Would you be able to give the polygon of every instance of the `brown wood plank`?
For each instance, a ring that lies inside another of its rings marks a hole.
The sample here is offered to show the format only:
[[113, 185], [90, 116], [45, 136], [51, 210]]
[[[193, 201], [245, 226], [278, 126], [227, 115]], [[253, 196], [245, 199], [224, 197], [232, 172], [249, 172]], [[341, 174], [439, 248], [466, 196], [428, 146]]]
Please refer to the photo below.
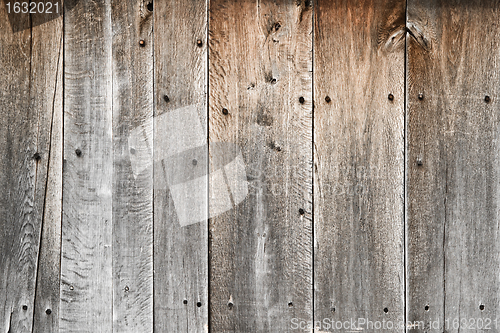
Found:
[[[409, 1], [408, 16], [408, 124], [408, 321], [439, 321], [438, 330], [452, 332], [470, 329], [477, 330], [477, 318], [495, 320], [500, 315], [499, 298], [500, 241], [498, 231], [500, 189], [499, 144], [500, 50], [499, 33], [500, 1]], [[453, 320], [467, 320], [467, 326], [456, 327]], [[489, 327], [494, 331], [498, 329], [493, 321]], [[421, 326], [416, 332], [423, 332], [428, 329]]]
[[[321, 322], [320, 330], [329, 331], [331, 324], [364, 318], [373, 322], [391, 321], [394, 327], [404, 320], [404, 101], [405, 1], [396, 0], [350, 1], [318, 0], [315, 11], [314, 75], [315, 101], [314, 136], [315, 145], [314, 218], [315, 247], [314, 266], [315, 301], [315, 320]], [[345, 331], [361, 328], [371, 331], [367, 325], [357, 321], [354, 326], [344, 327]]]
[[[208, 332], [208, 268], [207, 187], [206, 172], [207, 149], [206, 145], [207, 83], [207, 4], [205, 0], [171, 0], [167, 1], [156, 1], [154, 10], [155, 100], [153, 128], [154, 182], [154, 332]], [[189, 180], [199, 180], [197, 186], [191, 187]], [[192, 212], [199, 213], [198, 218], [193, 220]]]
[[64, 59], [64, 143], [62, 240], [60, 330], [64, 332], [112, 332], [113, 279], [112, 270], [112, 232], [113, 228], [112, 211], [113, 148], [112, 140], [112, 47], [111, 0], [90, 2], [80, 1], [64, 15], [65, 48]]
[[53, 316], [45, 313], [45, 309], [53, 309], [56, 314], [59, 295], [59, 250], [60, 238], [57, 231], [60, 227], [61, 161], [62, 91], [61, 68], [62, 18], [51, 21], [42, 26], [37, 25], [41, 16], [19, 14], [10, 22], [6, 5], [3, 1], [0, 7], [0, 114], [1, 121], [0, 132], [0, 185], [3, 190], [0, 196], [0, 290], [0, 332], [50, 332], [58, 326]]
[[113, 332], [121, 333], [132, 332], [153, 332], [153, 171], [151, 167], [139, 170], [136, 165], [141, 164], [152, 166], [152, 155], [146, 157], [149, 161], [145, 160], [138, 148], [146, 139], [142, 136], [136, 136], [137, 130], [147, 128], [151, 134], [153, 111], [153, 16], [152, 0], [137, 1], [133, 0], [114, 0], [112, 4], [113, 34], [113, 213]]
[[[293, 317], [303, 321], [312, 321], [312, 11], [312, 1], [252, 1], [212, 0], [210, 4], [209, 132], [211, 163], [214, 170], [221, 173], [220, 180], [214, 177], [210, 183], [211, 198], [210, 203], [210, 319], [212, 332], [283, 332], [290, 331]], [[226, 164], [239, 155], [245, 169], [237, 170], [238, 163]], [[228, 204], [230, 210], [223, 212], [224, 199]], [[222, 141], [226, 146], [216, 145]]]

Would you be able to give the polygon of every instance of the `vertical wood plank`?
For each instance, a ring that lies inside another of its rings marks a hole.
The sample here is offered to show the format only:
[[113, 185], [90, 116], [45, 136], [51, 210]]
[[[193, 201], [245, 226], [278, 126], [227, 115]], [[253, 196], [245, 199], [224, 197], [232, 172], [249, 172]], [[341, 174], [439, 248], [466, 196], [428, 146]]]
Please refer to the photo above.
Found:
[[395, 327], [404, 320], [404, 113], [405, 0], [345, 1], [317, 0], [315, 12], [314, 74], [315, 108], [314, 132], [315, 140], [315, 208], [315, 254], [314, 258], [315, 294], [315, 321], [322, 321], [319, 329], [330, 330], [332, 322], [357, 320], [354, 327], [347, 327], [354, 331], [356, 327], [370, 330], [370, 325], [357, 321], [359, 317], [374, 322], [391, 321], [397, 332], [405, 329]]
[[59, 295], [59, 243], [58, 230], [60, 226], [61, 163], [62, 89], [61, 71], [62, 58], [62, 18], [47, 22], [43, 27], [38, 24], [42, 16], [17, 14], [16, 20], [10, 20], [3, 1], [0, 5], [0, 97], [0, 150], [2, 157], [0, 164], [0, 185], [3, 190], [0, 196], [0, 289], [0, 331], [5, 332], [51, 332], [58, 327], [53, 316], [45, 314], [45, 309], [53, 309], [56, 314]]
[[112, 332], [113, 279], [112, 272], [112, 190], [113, 168], [112, 121], [112, 46], [111, 1], [80, 1], [74, 6], [73, 1], [68, 1], [73, 10], [65, 12], [64, 19], [65, 43], [64, 66], [64, 147], [62, 248], [61, 279], [60, 330], [64, 332]]
[[[500, 315], [499, 298], [499, 286], [500, 244], [498, 231], [500, 190], [499, 146], [500, 50], [499, 33], [500, 2], [486, 1], [409, 1], [408, 14], [408, 161], [408, 320], [420, 322], [419, 332], [427, 331], [429, 320], [440, 320], [436, 328], [441, 331], [454, 332], [464, 329], [463, 320], [467, 320], [467, 328], [478, 329], [478, 318], [495, 320]], [[491, 322], [490, 329], [497, 330], [496, 322]]]
[[[214, 170], [224, 173], [223, 181], [210, 181], [210, 313], [212, 332], [285, 332], [292, 328], [292, 318], [302, 321], [312, 321], [312, 5], [311, 1], [244, 1], [212, 0], [210, 4], [209, 101], [209, 134], [211, 163]], [[225, 158], [239, 156], [244, 164], [243, 178]], [[236, 206], [225, 212], [219, 212], [224, 199]], [[221, 152], [216, 142], [227, 143]]]
[[[153, 149], [154, 161], [154, 331], [159, 332], [208, 332], [208, 280], [207, 187], [206, 172], [207, 149], [206, 145], [207, 83], [207, 4], [205, 0], [171, 0], [155, 2], [154, 17], [155, 92]], [[198, 212], [201, 220], [192, 220], [191, 212]], [[195, 187], [189, 180], [198, 181]]]
[[138, 164], [152, 166], [152, 155], [144, 157], [138, 148], [147, 139], [143, 136], [135, 136], [142, 129], [146, 129], [150, 134], [152, 129], [153, 103], [153, 0], [133, 0], [121, 1], [114, 0], [112, 4], [113, 34], [113, 211], [113, 332], [121, 333], [132, 332], [153, 332], [153, 172], [151, 167], [140, 169], [136, 168]]

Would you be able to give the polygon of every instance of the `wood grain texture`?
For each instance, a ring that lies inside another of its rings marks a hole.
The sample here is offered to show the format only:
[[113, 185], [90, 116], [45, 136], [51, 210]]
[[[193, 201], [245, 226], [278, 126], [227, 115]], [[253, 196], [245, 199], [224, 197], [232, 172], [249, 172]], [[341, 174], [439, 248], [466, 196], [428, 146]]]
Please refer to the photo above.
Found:
[[89, 2], [81, 1], [64, 14], [65, 47], [64, 58], [64, 144], [62, 248], [61, 280], [60, 330], [64, 332], [112, 332], [113, 281], [112, 268], [112, 236], [113, 224], [112, 215], [113, 185], [112, 78], [112, 45], [111, 0]]
[[[217, 164], [213, 146], [217, 141], [238, 145], [246, 167], [247, 180], [226, 180], [230, 189], [248, 185], [248, 195], [242, 202], [231, 210], [210, 218], [210, 311], [211, 332], [288, 332], [292, 326], [292, 317], [304, 322], [312, 319], [312, 3], [308, 1], [240, 1], [214, 0], [210, 2], [209, 100], [209, 135], [212, 163]], [[228, 192], [218, 188], [219, 184], [211, 181], [210, 186], [215, 197], [210, 202], [210, 211]]]
[[[153, 332], [153, 171], [151, 167], [139, 171], [135, 169], [138, 156], [142, 157], [137, 150], [134, 134], [137, 128], [149, 127], [147, 132], [151, 133], [153, 109], [153, 9], [148, 5], [152, 0], [112, 1], [113, 35], [113, 255], [113, 332], [121, 333], [132, 332]], [[140, 163], [152, 166], [152, 154], [149, 161], [141, 159]], [[145, 138], [139, 136], [143, 143]], [[142, 47], [139, 41], [144, 41]]]
[[[314, 133], [315, 202], [314, 211], [315, 240], [314, 273], [315, 297], [315, 320], [342, 321], [363, 318], [373, 321], [391, 321], [395, 324], [404, 319], [404, 104], [405, 2], [400, 0], [350, 1], [318, 0], [315, 10], [314, 77], [315, 104]], [[322, 325], [323, 330], [329, 329], [328, 325]]]
[[[201, 181], [195, 191], [183, 194], [169, 187], [167, 173], [175, 178], [192, 175], [190, 171], [198, 169], [202, 171], [207, 159], [206, 137], [207, 91], [207, 4], [205, 0], [171, 0], [155, 2], [154, 15], [155, 93], [153, 151], [154, 163], [154, 332], [208, 332], [208, 245], [207, 220], [183, 226], [181, 222], [183, 213], [196, 210], [206, 215], [207, 207], [193, 198], [207, 198], [207, 179]], [[166, 166], [175, 156], [183, 156], [184, 150], [196, 147], [196, 142], [202, 153], [197, 164], [191, 162], [178, 164], [175, 169], [168, 170]], [[176, 185], [187, 188], [187, 184], [182, 182]]]
[[[497, 318], [500, 313], [498, 304], [500, 288], [499, 265], [500, 242], [498, 228], [500, 200], [499, 142], [500, 55], [499, 28], [500, 6], [499, 1], [409, 1], [408, 14], [408, 161], [408, 320], [416, 321], [440, 320], [439, 331], [456, 332], [461, 330], [453, 326], [453, 320], [466, 320], [468, 329], [472, 318]], [[428, 327], [421, 327], [417, 332], [425, 332]], [[490, 96], [490, 102], [485, 101], [485, 96]], [[419, 99], [418, 94], [423, 94], [423, 99]], [[449, 319], [449, 325], [442, 326]], [[492, 324], [490, 329], [498, 329]]]
[[62, 18], [52, 21], [43, 26], [36, 26], [40, 16], [19, 16], [16, 21], [9, 22], [6, 10], [2, 2], [0, 9], [0, 79], [2, 86], [0, 93], [0, 152], [2, 156], [0, 163], [0, 185], [3, 190], [0, 196], [0, 291], [0, 332], [51, 332], [57, 325], [53, 318], [45, 314], [45, 307], [57, 309], [59, 294], [59, 243], [58, 230], [60, 226], [61, 140], [60, 128], [62, 124], [61, 90]]

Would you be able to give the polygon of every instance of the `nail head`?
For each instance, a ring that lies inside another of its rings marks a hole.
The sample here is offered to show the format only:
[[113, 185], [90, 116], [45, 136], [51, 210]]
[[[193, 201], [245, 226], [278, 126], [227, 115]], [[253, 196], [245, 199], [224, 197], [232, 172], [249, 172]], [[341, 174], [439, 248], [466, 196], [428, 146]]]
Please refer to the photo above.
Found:
[[183, 301], [184, 306], [185, 305], [189, 302], [185, 299]]
[[423, 100], [424, 96], [421, 92], [419, 95], [418, 93], [418, 98], [419, 100]]
[[305, 101], [304, 97], [300, 96], [302, 97], [299, 97], [299, 101], [302, 105]]
[[79, 148], [75, 150], [75, 153], [79, 158], [82, 154], [82, 152]]
[[52, 311], [51, 309], [46, 309], [46, 314], [49, 315], [53, 312]]
[[386, 308], [385, 307], [383, 311], [385, 312], [383, 313], [388, 313], [388, 311], [389, 311], [387, 307]]
[[419, 166], [422, 166], [423, 164], [423, 162], [421, 158], [417, 158], [416, 160], [416, 164]]
[[326, 102], [329, 103], [331, 102], [331, 98], [328, 96], [326, 96], [325, 99]]
[[394, 100], [394, 95], [393, 94], [389, 94], [388, 97], [389, 100], [392, 101]]
[[485, 307], [482, 303], [479, 307], [480, 310], [483, 311]]
[[223, 108], [222, 111], [222, 112], [224, 115], [228, 115], [229, 113], [228, 109], [227, 108]]
[[143, 47], [145, 46], [145, 41], [144, 40], [140, 40], [139, 43], [140, 46]]
[[200, 39], [198, 39], [197, 42], [197, 46], [199, 47], [203, 46], [203, 41]]
[[489, 103], [491, 100], [490, 96], [485, 96], [485, 99], [484, 99], [486, 103]]
[[169, 102], [170, 100], [168, 96], [166, 95], [164, 95], [164, 100], [165, 102]]
[[306, 214], [305, 213], [304, 209], [302, 208], [299, 209], [299, 214], [302, 215]]
[[127, 286], [126, 285], [124, 289], [127, 293], [129, 291], [129, 287]]
[[38, 161], [41, 159], [41, 156], [37, 151], [33, 156], [34, 159]]
[[197, 302], [197, 307], [201, 307], [202, 305], [202, 303], [201, 302]]
[[22, 308], [25, 312], [28, 308], [28, 306], [27, 305], [23, 305]]
[[194, 159], [193, 158], [192, 163], [195, 167], [196, 166], [198, 162], [196, 161], [198, 160]]

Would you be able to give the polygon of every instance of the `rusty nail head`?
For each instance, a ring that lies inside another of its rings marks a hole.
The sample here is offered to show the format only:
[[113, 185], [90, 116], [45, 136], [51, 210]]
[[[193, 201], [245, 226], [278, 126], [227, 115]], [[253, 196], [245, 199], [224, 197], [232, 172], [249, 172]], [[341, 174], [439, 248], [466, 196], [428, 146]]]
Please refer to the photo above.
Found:
[[326, 102], [329, 103], [331, 102], [331, 98], [328, 96], [326, 96], [325, 99]]
[[224, 115], [228, 115], [229, 113], [228, 109], [227, 108], [223, 108], [222, 111], [222, 112]]
[[203, 41], [200, 39], [198, 39], [197, 42], [197, 46], [200, 47], [203, 45]]
[[421, 100], [423, 100], [424, 96], [423, 93], [419, 93], [418, 95], [418, 99]]
[[75, 154], [79, 157], [82, 155], [82, 151], [78, 148], [75, 150]]
[[486, 103], [489, 103], [491, 100], [490, 96], [486, 95], [484, 100], [485, 100]]
[[300, 96], [302, 97], [299, 97], [299, 101], [302, 105], [305, 101], [304, 97]]
[[391, 101], [395, 100], [394, 99], [394, 95], [392, 93], [388, 95], [388, 99]]
[[140, 46], [143, 47], [145, 46], [145, 41], [144, 40], [140, 40], [139, 43]]

